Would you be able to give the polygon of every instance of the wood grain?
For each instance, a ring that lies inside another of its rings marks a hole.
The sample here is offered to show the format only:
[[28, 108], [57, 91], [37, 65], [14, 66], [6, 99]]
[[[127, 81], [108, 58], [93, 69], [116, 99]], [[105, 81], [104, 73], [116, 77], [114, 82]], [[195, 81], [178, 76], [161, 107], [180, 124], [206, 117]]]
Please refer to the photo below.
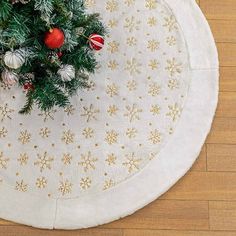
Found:
[[48, 236], [120, 236], [236, 236], [236, 0], [199, 0], [197, 1], [204, 13], [207, 17], [215, 38], [219, 52], [220, 66], [220, 85], [219, 106], [217, 110], [211, 133], [210, 133], [202, 150], [198, 160], [191, 169], [191, 171], [163, 196], [143, 209], [130, 216], [118, 221], [92, 229], [72, 231], [67, 232], [58, 230], [51, 231], [35, 229], [29, 227], [18, 225], [8, 221], [0, 220], [0, 236], [39, 236], [43, 235]]

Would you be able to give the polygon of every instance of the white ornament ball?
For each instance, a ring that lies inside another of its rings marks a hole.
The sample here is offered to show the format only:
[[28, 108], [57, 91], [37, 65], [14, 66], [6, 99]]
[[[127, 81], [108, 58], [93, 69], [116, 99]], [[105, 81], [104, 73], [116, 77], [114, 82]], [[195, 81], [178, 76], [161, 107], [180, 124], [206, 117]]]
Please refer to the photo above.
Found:
[[66, 81], [70, 81], [75, 78], [75, 68], [71, 65], [62, 65], [60, 69], [59, 69], [57, 73], [60, 75], [62, 80], [66, 82]]
[[7, 85], [11, 86], [16, 84], [18, 81], [18, 75], [16, 73], [6, 70], [4, 70], [1, 74], [2, 81]]
[[12, 69], [17, 69], [21, 67], [25, 62], [25, 58], [23, 56], [21, 51], [20, 50], [16, 50], [14, 51], [7, 51], [5, 54], [3, 59], [6, 66]]

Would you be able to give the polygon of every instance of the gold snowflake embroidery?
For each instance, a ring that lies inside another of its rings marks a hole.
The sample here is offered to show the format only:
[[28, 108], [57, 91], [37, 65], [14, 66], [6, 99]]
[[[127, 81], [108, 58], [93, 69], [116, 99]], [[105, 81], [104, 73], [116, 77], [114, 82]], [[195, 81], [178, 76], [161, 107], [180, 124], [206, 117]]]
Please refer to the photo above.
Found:
[[112, 70], [116, 70], [119, 64], [118, 64], [116, 60], [110, 60], [108, 63], [108, 68]]
[[125, 0], [124, 4], [125, 3], [128, 7], [129, 5], [129, 7], [135, 4], [135, 0]]
[[42, 138], [48, 138], [51, 132], [49, 129], [50, 128], [44, 127], [46, 128], [41, 128], [39, 134]]
[[113, 97], [117, 95], [118, 95], [118, 86], [113, 83], [114, 84], [107, 85], [106, 93], [111, 97]]
[[110, 11], [108, 12], [113, 12], [118, 10], [118, 2], [115, 0], [109, 0], [111, 1], [107, 1], [106, 6], [106, 10]]
[[59, 187], [58, 189], [62, 194], [63, 196], [67, 194], [70, 194], [72, 192], [72, 188], [73, 184], [67, 180], [63, 181], [60, 181]]
[[157, 25], [157, 19], [154, 17], [149, 17], [148, 20], [148, 25], [151, 27], [153, 27]]
[[115, 41], [111, 41], [113, 42], [109, 42], [108, 45], [108, 51], [112, 53], [115, 53], [119, 51], [119, 43]]
[[168, 60], [167, 61], [167, 65], [165, 69], [168, 71], [171, 77], [175, 76], [176, 74], [180, 74], [182, 71], [182, 63], [177, 62], [175, 58], [173, 58]]
[[38, 116], [41, 116], [42, 117], [44, 122], [48, 121], [49, 120], [54, 120], [54, 116], [57, 111], [57, 110], [54, 109], [49, 111], [45, 111], [43, 112], [38, 114]]
[[103, 190], [105, 190], [109, 189], [114, 186], [115, 186], [115, 184], [114, 180], [110, 179], [106, 180], [105, 181], [105, 182], [103, 186]]
[[127, 46], [128, 44], [131, 48], [131, 46], [135, 46], [137, 43], [137, 39], [136, 38], [132, 36], [133, 37], [128, 37], [127, 40]]
[[142, 73], [140, 72], [140, 68], [142, 64], [138, 62], [135, 58], [131, 58], [133, 59], [127, 61], [125, 69], [126, 70], [129, 72], [131, 76]]
[[7, 165], [10, 159], [5, 157], [4, 156], [3, 152], [0, 152], [0, 168], [5, 169], [7, 169]]
[[29, 157], [28, 156], [26, 153], [21, 153], [18, 159], [17, 160], [20, 164], [21, 166], [26, 165], [27, 165]]
[[153, 115], [159, 115], [160, 114], [160, 110], [161, 110], [160, 106], [156, 105], [152, 105], [150, 111]]
[[118, 139], [118, 133], [116, 131], [112, 130], [110, 131], [106, 131], [106, 134], [105, 141], [110, 145], [117, 143]]
[[176, 79], [170, 79], [168, 82], [168, 86], [170, 90], [178, 89], [179, 87], [179, 81]]
[[63, 134], [61, 139], [64, 143], [68, 145], [69, 144], [73, 143], [74, 141], [75, 134], [70, 131], [72, 130], [66, 130], [68, 131], [63, 131]]
[[160, 44], [157, 40], [153, 39], [154, 40], [150, 40], [149, 39], [147, 48], [152, 52], [155, 52], [158, 48], [159, 50], [159, 46]]
[[4, 127], [3, 126], [0, 130], [0, 138], [5, 138], [7, 136], [8, 130]]
[[22, 192], [27, 192], [28, 184], [26, 184], [22, 179], [20, 182], [16, 181], [16, 184], [15, 189]]
[[117, 26], [118, 25], [118, 21], [114, 19], [112, 19], [108, 21], [108, 26], [111, 28], [113, 28]]
[[126, 155], [126, 161], [123, 163], [122, 164], [127, 168], [129, 173], [133, 173], [132, 172], [140, 169], [139, 168], [140, 163], [142, 160], [141, 158], [137, 158], [134, 153], [133, 151], [133, 153]]
[[118, 108], [114, 105], [110, 105], [107, 111], [107, 113], [111, 116], [116, 115], [118, 110]]
[[168, 17], [165, 17], [164, 20], [165, 22], [163, 26], [167, 28], [170, 33], [172, 31], [175, 30], [179, 29], [177, 27], [177, 23], [175, 17], [172, 15]]
[[73, 105], [71, 105], [67, 106], [64, 110], [64, 112], [68, 115], [66, 116], [74, 115], [75, 109]]
[[166, 41], [169, 46], [173, 46], [176, 45], [176, 38], [174, 36], [171, 36], [167, 37]]
[[87, 118], [86, 121], [88, 122], [92, 120], [92, 119], [97, 120], [96, 116], [100, 111], [99, 109], [95, 109], [93, 105], [92, 103], [89, 107], [83, 107], [84, 113], [80, 115]]
[[63, 156], [61, 160], [62, 161], [64, 165], [70, 165], [72, 161], [73, 158], [71, 154], [67, 153], [66, 153], [64, 154], [63, 155]]
[[148, 94], [154, 97], [160, 94], [161, 88], [162, 87], [155, 82], [154, 82], [150, 84], [149, 87]]
[[157, 8], [157, 0], [146, 0], [146, 5], [145, 3], [146, 8], [150, 9], [148, 10], [153, 10]]
[[126, 135], [127, 137], [131, 139], [131, 138], [135, 138], [138, 132], [137, 129], [133, 128], [127, 128]]
[[38, 160], [34, 162], [34, 165], [38, 166], [40, 170], [40, 172], [43, 172], [43, 170], [48, 169], [50, 170], [51, 168], [51, 163], [53, 162], [54, 158], [47, 155], [49, 154], [46, 152], [45, 152], [41, 155], [42, 154], [37, 154]]
[[161, 138], [162, 136], [160, 132], [156, 129], [152, 131], [151, 131], [149, 136], [149, 140], [154, 144], [157, 144], [161, 142]]
[[85, 128], [82, 133], [83, 136], [87, 139], [92, 138], [94, 134], [94, 130], [92, 128], [88, 127], [89, 128]]
[[177, 103], [173, 104], [175, 105], [170, 105], [168, 106], [169, 110], [169, 111], [166, 115], [170, 117], [171, 117], [171, 118], [174, 122], [180, 117], [182, 109], [179, 107]]
[[117, 158], [114, 153], [110, 153], [112, 154], [108, 154], [106, 160], [105, 160], [109, 166], [117, 164], [116, 163]]
[[41, 178], [37, 178], [35, 183], [36, 187], [40, 189], [44, 189], [46, 187], [47, 183], [47, 179], [44, 177], [39, 177]]
[[135, 80], [131, 80], [127, 82], [127, 87], [129, 91], [133, 91], [137, 89], [137, 82]]
[[128, 106], [130, 105], [126, 106], [126, 108], [127, 112], [123, 115], [126, 117], [128, 117], [130, 122], [132, 122], [136, 120], [140, 120], [140, 116], [139, 116], [140, 114], [143, 110], [139, 108], [138, 108], [137, 104], [133, 104], [132, 106]]
[[136, 20], [134, 16], [129, 17], [131, 18], [126, 18], [125, 21], [124, 28], [127, 28], [130, 33], [134, 31], [135, 30], [139, 30], [140, 28], [139, 26], [141, 22], [139, 21], [141, 20]]
[[31, 138], [31, 134], [26, 130], [25, 131], [21, 131], [19, 136], [18, 139], [19, 142], [24, 145], [25, 144], [29, 143]]
[[0, 109], [0, 118], [2, 122], [3, 120], [4, 122], [5, 118], [11, 119], [11, 113], [15, 111], [14, 110], [10, 108], [9, 107], [7, 103], [6, 104], [2, 106], [1, 104]]
[[95, 164], [98, 160], [97, 158], [93, 157], [92, 156], [90, 151], [86, 154], [81, 154], [81, 160], [82, 161], [78, 162], [78, 165], [83, 167], [84, 172], [86, 172], [91, 169], [94, 170], [95, 170]]
[[81, 178], [80, 183], [80, 187], [84, 190], [85, 190], [91, 187], [92, 182], [90, 178], [88, 177], [84, 178]]
[[95, 6], [95, 0], [85, 0], [84, 3], [87, 8]]
[[158, 59], [152, 59], [154, 60], [150, 60], [149, 65], [148, 65], [151, 69], [152, 70], [158, 69], [159, 64], [161, 64], [156, 60]]

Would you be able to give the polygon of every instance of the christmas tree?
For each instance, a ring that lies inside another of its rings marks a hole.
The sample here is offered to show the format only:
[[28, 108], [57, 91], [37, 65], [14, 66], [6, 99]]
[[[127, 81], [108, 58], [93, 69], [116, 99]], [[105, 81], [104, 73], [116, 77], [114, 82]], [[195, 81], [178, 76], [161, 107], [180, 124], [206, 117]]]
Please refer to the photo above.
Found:
[[83, 0], [0, 0], [0, 66], [1, 80], [7, 87], [17, 84], [22, 87], [26, 94], [26, 103], [19, 113], [26, 114], [30, 112], [35, 104], [43, 111], [51, 110], [54, 106], [65, 107], [69, 104], [70, 97], [74, 95], [79, 88], [84, 88], [88, 87], [88, 74], [95, 72], [97, 63], [94, 50], [100, 50], [104, 43], [103, 37], [105, 33], [105, 29], [100, 19], [98, 14], [87, 14]]

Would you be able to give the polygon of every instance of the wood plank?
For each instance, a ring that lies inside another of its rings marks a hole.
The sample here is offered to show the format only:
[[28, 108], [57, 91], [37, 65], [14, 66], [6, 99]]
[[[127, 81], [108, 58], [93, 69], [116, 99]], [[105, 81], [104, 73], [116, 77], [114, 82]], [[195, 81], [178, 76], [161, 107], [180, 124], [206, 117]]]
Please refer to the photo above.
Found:
[[96, 229], [76, 230], [72, 231], [54, 230], [42, 230], [24, 226], [1, 226], [0, 229], [0, 236], [68, 236], [118, 236], [123, 236], [123, 230], [119, 229]]
[[220, 67], [220, 91], [225, 92], [229, 92], [236, 91], [236, 67]]
[[210, 229], [213, 230], [236, 230], [236, 202], [226, 202], [218, 201], [214, 201], [209, 203], [209, 207], [210, 225]]
[[189, 172], [186, 176], [179, 181], [173, 188], [161, 197], [161, 199], [176, 200], [176, 199], [181, 200], [236, 200], [236, 173], [234, 172]]
[[236, 43], [236, 20], [209, 20], [209, 23], [215, 39], [217, 43], [218, 42], [231, 43]]
[[236, 9], [236, 1], [234, 0], [201, 0], [200, 4], [201, 8], [208, 19], [225, 19], [229, 20], [236, 19], [236, 13], [235, 15]]
[[218, 144], [216, 143], [223, 144], [236, 144], [236, 118], [215, 118], [215, 120], [214, 120], [211, 132], [208, 137], [206, 142], [209, 144], [213, 143]]
[[220, 92], [219, 95], [219, 101], [217, 110], [216, 115], [216, 117], [235, 118], [236, 118], [236, 92]]
[[235, 236], [236, 234], [236, 232], [220, 231], [222, 232], [216, 231], [189, 231], [171, 230], [141, 230], [129, 229], [125, 229], [124, 232], [124, 236]]
[[161, 200], [157, 200], [131, 216], [125, 218], [101, 227], [106, 228], [124, 228], [147, 229], [180, 229], [199, 230], [197, 229], [204, 230], [208, 229], [208, 201], [175, 201]]
[[210, 144], [208, 145], [207, 146], [207, 170], [210, 171], [232, 171], [236, 172], [236, 145], [224, 145], [214, 144]]
[[0, 219], [0, 228], [2, 225], [6, 226], [7, 225], [9, 226], [12, 225], [10, 226], [17, 225], [19, 224], [13, 222], [2, 219]]
[[194, 164], [190, 171], [206, 171], [206, 146], [204, 145], [199, 156], [197, 160]]
[[236, 44], [230, 43], [217, 43], [217, 46], [219, 54], [219, 58], [221, 66], [236, 66]]

